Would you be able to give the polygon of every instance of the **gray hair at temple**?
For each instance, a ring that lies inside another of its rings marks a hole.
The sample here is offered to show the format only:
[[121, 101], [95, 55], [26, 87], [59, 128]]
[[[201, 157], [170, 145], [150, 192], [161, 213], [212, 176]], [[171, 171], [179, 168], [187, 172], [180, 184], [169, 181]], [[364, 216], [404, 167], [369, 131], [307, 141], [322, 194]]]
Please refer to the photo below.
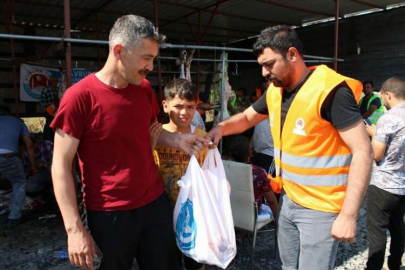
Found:
[[396, 77], [392, 77], [384, 82], [380, 90], [381, 93], [391, 92], [396, 98], [401, 100], [405, 100], [405, 81], [401, 79]]
[[140, 16], [134, 15], [125, 15], [117, 19], [110, 31], [109, 38], [109, 45], [110, 51], [116, 44], [122, 44], [123, 47], [127, 49], [131, 49], [140, 43], [141, 39], [147, 39], [155, 41], [159, 44], [163, 43], [166, 37], [163, 35], [159, 34], [154, 25], [148, 20]]

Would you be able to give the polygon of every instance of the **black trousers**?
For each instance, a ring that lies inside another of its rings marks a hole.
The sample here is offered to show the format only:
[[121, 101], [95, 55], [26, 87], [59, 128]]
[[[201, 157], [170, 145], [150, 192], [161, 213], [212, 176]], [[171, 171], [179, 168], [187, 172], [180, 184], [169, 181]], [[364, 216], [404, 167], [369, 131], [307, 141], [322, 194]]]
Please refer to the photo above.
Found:
[[175, 270], [180, 269], [177, 254], [177, 248], [174, 235], [173, 226], [173, 213], [167, 193], [163, 192], [163, 194], [154, 201], [147, 205], [136, 209], [125, 211], [113, 211], [109, 212], [87, 210], [88, 225], [92, 236], [103, 254], [100, 269], [105, 270], [131, 270], [134, 259], [135, 257], [141, 270]]
[[368, 191], [367, 212], [367, 228], [369, 239], [369, 252], [366, 270], [381, 270], [384, 261], [387, 237], [386, 233], [388, 229], [391, 235], [390, 254], [388, 258], [388, 266], [390, 270], [400, 270], [402, 256], [404, 252], [405, 234], [404, 218], [405, 208], [405, 196], [396, 195], [383, 190], [371, 184]]

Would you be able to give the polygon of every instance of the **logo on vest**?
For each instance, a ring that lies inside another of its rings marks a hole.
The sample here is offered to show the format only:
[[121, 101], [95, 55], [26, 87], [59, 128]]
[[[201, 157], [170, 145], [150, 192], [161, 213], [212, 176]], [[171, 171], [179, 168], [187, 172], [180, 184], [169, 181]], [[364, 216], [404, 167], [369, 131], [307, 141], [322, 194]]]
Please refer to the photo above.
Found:
[[305, 125], [305, 123], [303, 119], [302, 118], [298, 118], [296, 121], [294, 131], [293, 129], [293, 133], [299, 135], [303, 136], [307, 136], [307, 135], [304, 129]]
[[270, 115], [270, 125], [271, 127], [274, 126], [274, 112], [272, 111]]

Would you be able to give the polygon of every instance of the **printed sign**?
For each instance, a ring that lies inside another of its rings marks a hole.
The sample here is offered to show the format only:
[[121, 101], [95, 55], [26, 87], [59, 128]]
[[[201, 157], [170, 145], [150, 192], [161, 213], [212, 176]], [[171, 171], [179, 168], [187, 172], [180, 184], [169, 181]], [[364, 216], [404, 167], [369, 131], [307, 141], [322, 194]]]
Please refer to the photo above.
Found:
[[[39, 102], [42, 90], [49, 85], [49, 81], [51, 76], [55, 76], [58, 80], [58, 85], [59, 89], [63, 88], [64, 83], [61, 83], [61, 77], [62, 75], [58, 69], [54, 68], [45, 67], [26, 64], [22, 64], [20, 68], [20, 101]], [[92, 70], [80, 68], [72, 69], [72, 84], [76, 83], [91, 73], [95, 72], [95, 70]]]

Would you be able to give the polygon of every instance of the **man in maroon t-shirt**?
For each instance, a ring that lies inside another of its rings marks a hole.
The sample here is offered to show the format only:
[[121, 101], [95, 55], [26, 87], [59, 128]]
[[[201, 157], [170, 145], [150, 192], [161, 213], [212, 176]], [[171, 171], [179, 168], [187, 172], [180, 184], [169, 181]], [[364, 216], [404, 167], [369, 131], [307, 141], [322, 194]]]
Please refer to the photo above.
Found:
[[[141, 17], [129, 14], [118, 19], [110, 32], [109, 41], [109, 55], [106, 63], [102, 70], [88, 76], [73, 86], [65, 93], [56, 116], [50, 127], [56, 129], [52, 172], [55, 193], [63, 218], [68, 237], [68, 249], [70, 260], [73, 265], [86, 269], [93, 269], [93, 259], [96, 255], [94, 245], [79, 216], [71, 167], [73, 158], [77, 152], [83, 178], [84, 200], [90, 232], [103, 254], [100, 269], [131, 269], [135, 257], [141, 269], [177, 270], [175, 251], [175, 240], [173, 232], [172, 211], [155, 166], [150, 145], [149, 128], [155, 121], [159, 110], [149, 82], [145, 78], [148, 72], [153, 69], [153, 59], [158, 55], [158, 45], [165, 39], [155, 29], [152, 23]], [[159, 138], [158, 145], [169, 147], [177, 147], [191, 154], [197, 154], [207, 147], [207, 140], [192, 134], [174, 134], [163, 130]]]

